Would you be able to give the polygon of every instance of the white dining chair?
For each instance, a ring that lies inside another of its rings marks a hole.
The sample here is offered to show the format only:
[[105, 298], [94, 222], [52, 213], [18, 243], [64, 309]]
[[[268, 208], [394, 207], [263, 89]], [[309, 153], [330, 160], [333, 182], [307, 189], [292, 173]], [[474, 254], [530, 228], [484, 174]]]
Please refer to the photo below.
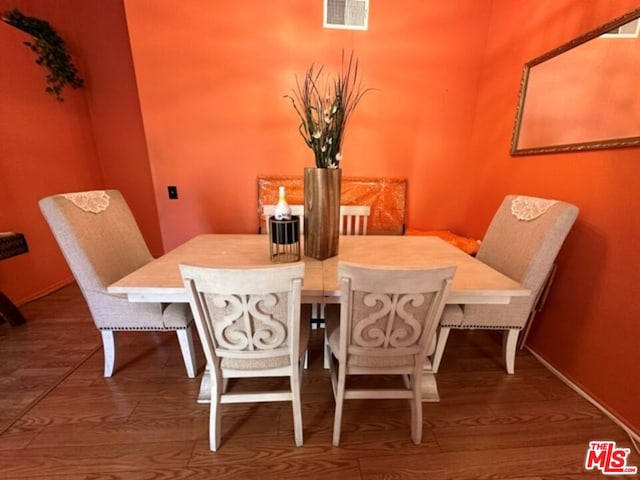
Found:
[[[424, 370], [431, 368], [428, 356], [455, 272], [456, 267], [395, 269], [382, 267], [370, 267], [340, 262], [338, 268], [340, 291], [340, 304], [326, 306], [325, 354], [330, 360], [331, 381], [336, 403], [333, 434], [333, 445], [339, 446], [344, 399], [409, 399], [411, 408], [411, 440], [418, 445], [422, 438], [422, 375], [434, 375]], [[402, 375], [404, 387], [392, 388], [352, 388], [347, 386], [348, 375]]]
[[[209, 434], [210, 449], [215, 452], [220, 444], [221, 414], [221, 404], [284, 401], [292, 401], [295, 444], [300, 447], [303, 442], [303, 432], [301, 402], [301, 383], [302, 365], [309, 339], [310, 322], [300, 320], [301, 300], [301, 289], [305, 266], [303, 261], [260, 268], [211, 268], [189, 265], [180, 265], [180, 269], [207, 362], [207, 367], [210, 374], [210, 411]], [[288, 377], [290, 385], [288, 390], [237, 391], [228, 388], [228, 379], [240, 379], [252, 377]]]
[[366, 235], [367, 233], [368, 220], [371, 208], [369, 205], [340, 205], [340, 235]]

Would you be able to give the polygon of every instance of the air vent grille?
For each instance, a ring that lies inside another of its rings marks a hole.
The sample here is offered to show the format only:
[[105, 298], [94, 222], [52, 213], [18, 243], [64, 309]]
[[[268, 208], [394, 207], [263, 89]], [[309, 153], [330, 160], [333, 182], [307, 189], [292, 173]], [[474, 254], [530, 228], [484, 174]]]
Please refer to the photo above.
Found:
[[359, 30], [368, 30], [369, 0], [324, 0], [324, 28], [331, 28]]

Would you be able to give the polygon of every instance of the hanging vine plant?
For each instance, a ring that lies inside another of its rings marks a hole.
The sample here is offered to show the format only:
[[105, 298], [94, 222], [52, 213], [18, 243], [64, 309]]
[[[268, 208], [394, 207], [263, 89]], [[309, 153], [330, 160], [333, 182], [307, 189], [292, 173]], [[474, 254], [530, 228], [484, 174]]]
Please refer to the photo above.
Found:
[[30, 48], [37, 55], [36, 64], [46, 67], [50, 71], [46, 76], [47, 86], [44, 90], [53, 96], [59, 101], [64, 101], [61, 92], [67, 84], [75, 90], [84, 86], [84, 80], [78, 75], [78, 71], [72, 60], [71, 55], [67, 52], [65, 43], [48, 22], [34, 17], [26, 16], [17, 9], [13, 9], [2, 14], [2, 20], [34, 37], [34, 41], [25, 41], [24, 44]]

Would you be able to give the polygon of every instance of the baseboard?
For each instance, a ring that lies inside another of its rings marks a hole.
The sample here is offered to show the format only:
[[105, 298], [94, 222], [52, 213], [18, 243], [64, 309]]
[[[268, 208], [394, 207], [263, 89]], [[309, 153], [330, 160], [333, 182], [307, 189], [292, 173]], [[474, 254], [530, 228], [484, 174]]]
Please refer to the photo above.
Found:
[[47, 287], [20, 299], [14, 302], [18, 307], [47, 295], [64, 287], [74, 282], [75, 281], [73, 277], [69, 277], [48, 286]]
[[587, 393], [561, 373], [541, 356], [527, 345], [524, 347], [550, 371], [564, 383], [589, 402], [604, 413], [608, 417], [621, 428], [623, 429], [634, 443], [634, 447], [640, 443], [640, 434], [634, 431], [630, 426], [626, 425], [623, 421], [618, 418], [606, 408], [594, 399]]

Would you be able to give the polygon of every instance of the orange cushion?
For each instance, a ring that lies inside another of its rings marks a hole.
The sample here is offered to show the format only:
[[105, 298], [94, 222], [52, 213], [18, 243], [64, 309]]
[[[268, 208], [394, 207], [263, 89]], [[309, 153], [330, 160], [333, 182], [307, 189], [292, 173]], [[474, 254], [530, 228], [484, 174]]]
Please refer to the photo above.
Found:
[[466, 237], [458, 235], [447, 230], [424, 230], [407, 228], [405, 232], [406, 235], [439, 236], [439, 237], [456, 247], [471, 255], [475, 255], [479, 249], [480, 243], [479, 241], [470, 237]]

